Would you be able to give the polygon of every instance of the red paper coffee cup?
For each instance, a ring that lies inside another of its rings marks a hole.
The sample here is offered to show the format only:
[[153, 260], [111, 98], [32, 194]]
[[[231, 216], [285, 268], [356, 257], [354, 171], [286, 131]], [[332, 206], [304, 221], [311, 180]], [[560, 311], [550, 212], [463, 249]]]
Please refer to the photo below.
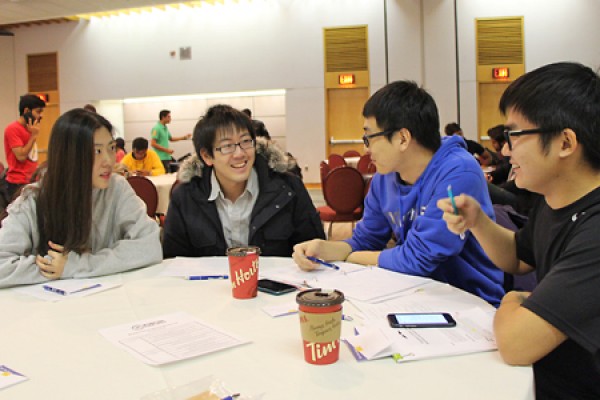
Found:
[[344, 300], [344, 294], [337, 290], [312, 289], [301, 292], [297, 295], [296, 300], [299, 305], [299, 313], [304, 352], [305, 361], [312, 364], [322, 365], [335, 363], [339, 357], [339, 350], [341, 330], [342, 312], [342, 304]]
[[259, 259], [260, 249], [257, 247], [251, 246], [249, 247], [237, 247], [227, 249], [227, 255], [229, 260], [230, 274], [230, 279], [232, 286], [232, 294], [234, 298], [241, 299], [246, 299], [256, 297], [257, 293]]

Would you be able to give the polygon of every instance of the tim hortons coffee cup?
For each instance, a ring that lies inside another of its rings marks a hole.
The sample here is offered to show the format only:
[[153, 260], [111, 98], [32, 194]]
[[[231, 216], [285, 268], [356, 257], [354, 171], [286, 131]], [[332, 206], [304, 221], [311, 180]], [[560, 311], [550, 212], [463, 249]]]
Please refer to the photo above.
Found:
[[236, 247], [227, 249], [227, 254], [229, 262], [230, 274], [230, 279], [232, 286], [232, 294], [234, 298], [241, 299], [255, 298], [257, 294], [258, 273], [260, 248], [251, 246], [249, 247]]
[[335, 290], [310, 289], [299, 293], [295, 299], [299, 305], [299, 314], [305, 361], [312, 364], [322, 365], [335, 363], [339, 357], [339, 350], [341, 330], [342, 312], [342, 304], [344, 300], [344, 296], [342, 292]]

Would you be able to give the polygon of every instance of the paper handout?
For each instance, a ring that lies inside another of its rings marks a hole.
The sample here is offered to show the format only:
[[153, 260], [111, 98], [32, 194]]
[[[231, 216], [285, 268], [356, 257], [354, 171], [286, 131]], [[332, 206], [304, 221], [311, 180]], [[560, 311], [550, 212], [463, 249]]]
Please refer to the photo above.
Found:
[[5, 365], [0, 365], [0, 389], [28, 380], [27, 377], [13, 370]]
[[446, 356], [496, 350], [497, 348], [492, 329], [493, 315], [478, 308], [474, 308], [467, 311], [459, 312], [452, 314], [457, 322], [457, 327], [447, 328], [395, 329], [380, 323], [374, 323], [368, 326], [357, 328], [358, 335], [342, 338], [359, 361], [368, 360], [391, 356], [398, 362], [402, 362]]
[[154, 318], [138, 321], [100, 330], [101, 334], [112, 343], [128, 352], [149, 365], [160, 365], [203, 355], [247, 343], [250, 341], [222, 331], [218, 328], [211, 326], [184, 312], [178, 312], [172, 314], [160, 316]]
[[121, 286], [122, 282], [121, 277], [117, 275], [80, 279], [66, 279], [54, 280], [38, 284], [17, 287], [12, 289], [20, 293], [29, 295], [45, 301], [60, 301], [75, 297], [82, 297], [101, 292], [116, 287]]

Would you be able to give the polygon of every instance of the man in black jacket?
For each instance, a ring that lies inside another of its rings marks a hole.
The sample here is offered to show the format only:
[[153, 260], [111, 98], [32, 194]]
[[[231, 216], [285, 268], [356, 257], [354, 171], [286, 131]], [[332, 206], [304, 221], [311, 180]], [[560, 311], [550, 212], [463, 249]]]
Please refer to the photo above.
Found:
[[295, 244], [306, 240], [325, 237], [321, 221], [309, 195], [299, 178], [288, 172], [296, 166], [284, 153], [262, 140], [257, 141], [251, 120], [243, 113], [227, 105], [218, 105], [210, 108], [194, 129], [193, 139], [196, 155], [190, 158], [181, 166], [178, 177], [181, 183], [172, 194], [164, 228], [163, 249], [165, 258], [180, 256], [224, 256], [228, 247], [254, 245], [261, 248], [261, 254], [267, 256], [291, 256]]

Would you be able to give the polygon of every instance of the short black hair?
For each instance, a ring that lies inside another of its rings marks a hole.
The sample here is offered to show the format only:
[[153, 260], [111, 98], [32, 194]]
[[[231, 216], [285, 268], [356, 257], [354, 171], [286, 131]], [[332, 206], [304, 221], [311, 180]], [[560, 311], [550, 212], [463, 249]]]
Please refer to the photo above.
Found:
[[[413, 138], [422, 146], [434, 152], [441, 146], [441, 140], [439, 132], [439, 117], [436, 103], [430, 94], [412, 81], [396, 81], [385, 86], [372, 95], [364, 105], [363, 114], [364, 118], [374, 117], [379, 127], [385, 131], [391, 130], [396, 131], [404, 128], [410, 131]], [[387, 136], [388, 140], [392, 141], [391, 136]]]
[[244, 110], [240, 110], [249, 117], [252, 118], [252, 113], [250, 109], [246, 108], [242, 109]]
[[496, 141], [501, 146], [503, 146], [506, 141], [504, 134], [505, 126], [501, 124], [488, 129], [487, 134], [490, 138]]
[[505, 116], [509, 110], [517, 112], [537, 127], [553, 131], [553, 133], [539, 135], [543, 150], [548, 152], [552, 139], [560, 134], [564, 129], [569, 128], [576, 133], [578, 142], [582, 144], [584, 160], [595, 170], [600, 170], [600, 76], [590, 68], [581, 64], [572, 62], [560, 62], [543, 66], [525, 74], [510, 84], [500, 99], [499, 108]]
[[199, 120], [194, 129], [193, 136], [193, 142], [197, 155], [201, 157], [201, 150], [204, 149], [212, 158], [214, 155], [213, 147], [217, 133], [222, 133], [231, 132], [236, 129], [248, 131], [254, 140], [256, 137], [253, 125], [251, 120], [247, 115], [236, 109], [228, 105], [220, 104], [210, 107], [207, 111], [204, 117]]
[[19, 106], [19, 115], [21, 116], [25, 113], [25, 108], [32, 110], [36, 108], [46, 108], [46, 102], [36, 95], [32, 94], [25, 94], [20, 97]]
[[142, 137], [137, 137], [139, 138], [134, 139], [132, 143], [132, 149], [135, 150], [147, 150], [148, 148], [148, 140]]
[[451, 122], [446, 125], [444, 129], [445, 133], [447, 136], [451, 136], [460, 131], [462, 131], [462, 129], [459, 125], [459, 124], [455, 122]]
[[159, 112], [159, 119], [161, 120], [165, 117], [169, 115], [172, 112], [169, 110], [164, 109]]
[[115, 139], [116, 147], [125, 151], [125, 143], [124, 139], [120, 137]]

